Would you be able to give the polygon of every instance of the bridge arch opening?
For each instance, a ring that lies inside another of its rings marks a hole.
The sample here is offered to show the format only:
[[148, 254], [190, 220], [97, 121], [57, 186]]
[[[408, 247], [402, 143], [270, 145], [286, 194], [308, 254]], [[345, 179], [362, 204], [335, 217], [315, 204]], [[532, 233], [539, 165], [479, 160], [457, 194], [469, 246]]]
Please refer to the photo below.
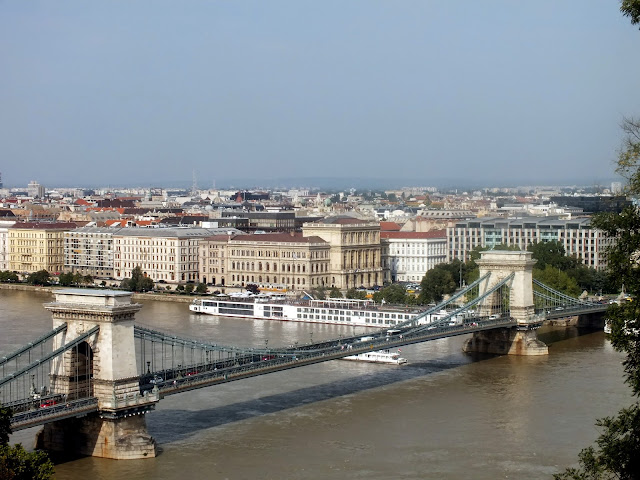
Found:
[[69, 381], [69, 397], [77, 399], [80, 398], [85, 398], [93, 396], [94, 353], [92, 348], [85, 340], [71, 350]]

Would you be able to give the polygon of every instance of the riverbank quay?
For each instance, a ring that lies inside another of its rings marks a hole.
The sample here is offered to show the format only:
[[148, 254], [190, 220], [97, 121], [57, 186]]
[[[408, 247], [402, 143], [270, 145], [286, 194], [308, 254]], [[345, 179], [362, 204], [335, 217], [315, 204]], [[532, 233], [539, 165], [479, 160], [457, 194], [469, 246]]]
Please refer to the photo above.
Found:
[[[186, 295], [163, 293], [150, 292], [148, 293], [133, 293], [132, 297], [134, 301], [154, 300], [159, 301], [183, 303], [191, 303], [198, 296], [190, 295]], [[63, 289], [71, 288], [71, 287], [49, 286], [38, 286], [15, 283], [0, 283], [0, 290], [11, 290], [30, 291], [48, 293], [55, 293], [55, 291]], [[100, 289], [100, 287], [88, 287], [94, 289]], [[72, 287], [73, 288], [84, 288], [82, 287]]]

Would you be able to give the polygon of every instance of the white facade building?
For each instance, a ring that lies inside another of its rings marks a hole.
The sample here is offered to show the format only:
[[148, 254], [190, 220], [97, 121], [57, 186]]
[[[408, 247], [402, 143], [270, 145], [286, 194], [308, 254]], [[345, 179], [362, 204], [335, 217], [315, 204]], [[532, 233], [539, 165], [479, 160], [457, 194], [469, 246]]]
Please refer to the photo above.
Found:
[[136, 266], [140, 266], [144, 275], [150, 278], [155, 282], [163, 282], [174, 284], [200, 281], [199, 273], [198, 247], [200, 239], [219, 234], [230, 234], [243, 233], [235, 229], [208, 229], [207, 228], [123, 228], [113, 235], [114, 255], [114, 278], [120, 280], [131, 277], [132, 271]]
[[418, 232], [386, 231], [380, 232], [381, 241], [384, 245], [383, 250], [383, 264], [388, 271], [389, 276], [388, 280], [392, 282], [420, 282], [427, 271], [439, 264], [447, 261], [447, 239], [445, 230], [437, 230], [428, 232]]
[[9, 253], [8, 228], [16, 223], [15, 221], [11, 220], [0, 220], [0, 271], [4, 271], [9, 269]]

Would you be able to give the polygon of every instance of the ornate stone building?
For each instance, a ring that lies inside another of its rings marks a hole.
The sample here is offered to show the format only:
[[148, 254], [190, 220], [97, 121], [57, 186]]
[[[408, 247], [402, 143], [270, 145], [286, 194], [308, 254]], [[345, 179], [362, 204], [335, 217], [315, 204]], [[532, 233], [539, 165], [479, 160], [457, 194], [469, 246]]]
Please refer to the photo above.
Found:
[[380, 225], [378, 221], [368, 221], [346, 216], [333, 216], [316, 222], [303, 224], [303, 236], [318, 236], [330, 244], [330, 266], [328, 286], [343, 289], [356, 288], [361, 286], [370, 287], [383, 284], [383, 272], [381, 260]]
[[327, 242], [316, 236], [305, 237], [296, 233], [276, 233], [272, 234], [244, 234], [232, 236], [219, 235], [200, 240], [199, 247], [200, 280], [211, 285], [226, 286], [244, 286], [255, 283], [261, 290], [286, 291], [299, 291], [328, 285], [329, 279], [330, 246]]

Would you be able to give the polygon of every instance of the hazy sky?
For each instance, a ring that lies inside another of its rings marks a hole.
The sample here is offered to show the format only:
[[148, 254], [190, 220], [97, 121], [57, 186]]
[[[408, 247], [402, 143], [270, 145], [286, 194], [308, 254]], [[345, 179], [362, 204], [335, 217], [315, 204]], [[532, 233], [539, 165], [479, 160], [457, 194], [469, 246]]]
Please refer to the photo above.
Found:
[[613, 176], [613, 162], [621, 140], [620, 122], [623, 116], [640, 116], [640, 31], [619, 13], [617, 0], [539, 0], [527, 2], [508, 0], [313, 0], [64, 1], [0, 0], [0, 168], [5, 186], [23, 186], [33, 179], [48, 187], [78, 185], [191, 185], [194, 170], [201, 188], [246, 178], [252, 185], [287, 178], [326, 178], [383, 179], [423, 185], [461, 182], [493, 185], [573, 182], [590, 184], [610, 181]]

